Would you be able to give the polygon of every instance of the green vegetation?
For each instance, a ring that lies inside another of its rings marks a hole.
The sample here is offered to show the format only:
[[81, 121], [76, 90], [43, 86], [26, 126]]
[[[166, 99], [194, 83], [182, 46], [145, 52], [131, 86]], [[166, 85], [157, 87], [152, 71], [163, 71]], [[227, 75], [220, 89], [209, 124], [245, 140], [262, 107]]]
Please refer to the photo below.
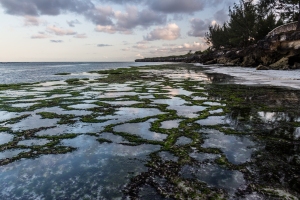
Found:
[[267, 5], [264, 0], [260, 0], [256, 5], [253, 0], [245, 1], [247, 0], [240, 0], [239, 4], [234, 4], [234, 6], [229, 9], [229, 21], [221, 25], [217, 24], [209, 27], [209, 31], [206, 36], [207, 43], [211, 44], [216, 49], [223, 47], [245, 47], [258, 42], [258, 41], [263, 39], [269, 32], [279, 25], [283, 24], [283, 18], [278, 18], [270, 8], [268, 3]]

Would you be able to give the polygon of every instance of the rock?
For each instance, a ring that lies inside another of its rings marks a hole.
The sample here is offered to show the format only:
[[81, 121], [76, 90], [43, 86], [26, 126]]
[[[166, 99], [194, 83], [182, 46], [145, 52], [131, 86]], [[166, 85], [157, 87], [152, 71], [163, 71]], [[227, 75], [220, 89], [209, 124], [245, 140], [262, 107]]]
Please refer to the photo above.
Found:
[[295, 62], [293, 66], [292, 65], [291, 69], [300, 69], [300, 63]]
[[257, 70], [269, 70], [269, 67], [263, 65], [259, 65], [256, 69]]
[[223, 57], [218, 58], [217, 61], [218, 64], [224, 64], [228, 62], [228, 59], [227, 58], [222, 56]]
[[273, 63], [273, 60], [270, 58], [271, 57], [266, 55], [261, 57], [261, 62], [262, 60], [263, 65], [269, 65]]
[[277, 69], [275, 70], [282, 69], [289, 69], [289, 59], [288, 57], [284, 57], [282, 58], [276, 62], [270, 65], [271, 70], [272, 69]]
[[295, 190], [295, 191], [300, 192], [300, 177], [294, 177], [289, 184], [291, 185], [289, 186]]
[[240, 64], [240, 60], [238, 57], [237, 59], [229, 61], [224, 64], [224, 66], [236, 66]]
[[205, 62], [204, 65], [206, 65], [217, 64], [216, 60], [212, 60]]
[[256, 62], [254, 58], [253, 59], [252, 55], [248, 56], [245, 56], [241, 65], [247, 67], [254, 66]]
[[240, 58], [238, 58], [231, 61], [234, 65], [239, 65], [240, 63]]

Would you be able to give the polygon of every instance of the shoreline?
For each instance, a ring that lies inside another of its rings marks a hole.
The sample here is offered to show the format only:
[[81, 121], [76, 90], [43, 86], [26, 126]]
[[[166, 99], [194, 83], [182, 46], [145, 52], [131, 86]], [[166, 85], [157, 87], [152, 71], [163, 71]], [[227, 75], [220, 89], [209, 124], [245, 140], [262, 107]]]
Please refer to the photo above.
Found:
[[195, 66], [200, 66], [205, 68], [205, 72], [212, 73], [218, 73], [233, 76], [234, 78], [234, 83], [236, 84], [249, 85], [253, 86], [257, 85], [262, 86], [268, 86], [281, 87], [300, 90], [300, 69], [294, 70], [267, 70], [269, 71], [261, 70], [257, 70], [254, 68], [248, 68], [237, 66], [233, 67], [229, 67], [216, 65], [207, 65], [195, 64]]

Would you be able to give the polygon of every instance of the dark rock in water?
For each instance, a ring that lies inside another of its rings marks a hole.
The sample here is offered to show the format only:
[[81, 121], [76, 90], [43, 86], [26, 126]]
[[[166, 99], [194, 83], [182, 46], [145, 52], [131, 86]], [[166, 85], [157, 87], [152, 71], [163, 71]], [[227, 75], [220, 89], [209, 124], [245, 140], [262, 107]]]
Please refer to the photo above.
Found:
[[211, 60], [204, 63], [206, 65], [217, 64], [217, 61], [215, 60]]

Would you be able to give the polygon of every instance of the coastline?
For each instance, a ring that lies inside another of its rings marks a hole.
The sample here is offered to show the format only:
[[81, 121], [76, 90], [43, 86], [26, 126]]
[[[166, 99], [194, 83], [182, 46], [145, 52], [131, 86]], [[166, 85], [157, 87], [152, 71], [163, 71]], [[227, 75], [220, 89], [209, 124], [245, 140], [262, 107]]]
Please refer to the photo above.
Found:
[[258, 70], [289, 70], [300, 69], [300, 31], [286, 29], [285, 31], [277, 32], [267, 35], [264, 39], [259, 41], [255, 44], [249, 46], [236, 48], [224, 47], [218, 49], [210, 48], [202, 52], [200, 51], [193, 53], [189, 53], [185, 55], [175, 56], [161, 57], [138, 59], [134, 62], [175, 62], [196, 63], [200, 63], [206, 65], [218, 64], [224, 66], [236, 66], [256, 68]]

